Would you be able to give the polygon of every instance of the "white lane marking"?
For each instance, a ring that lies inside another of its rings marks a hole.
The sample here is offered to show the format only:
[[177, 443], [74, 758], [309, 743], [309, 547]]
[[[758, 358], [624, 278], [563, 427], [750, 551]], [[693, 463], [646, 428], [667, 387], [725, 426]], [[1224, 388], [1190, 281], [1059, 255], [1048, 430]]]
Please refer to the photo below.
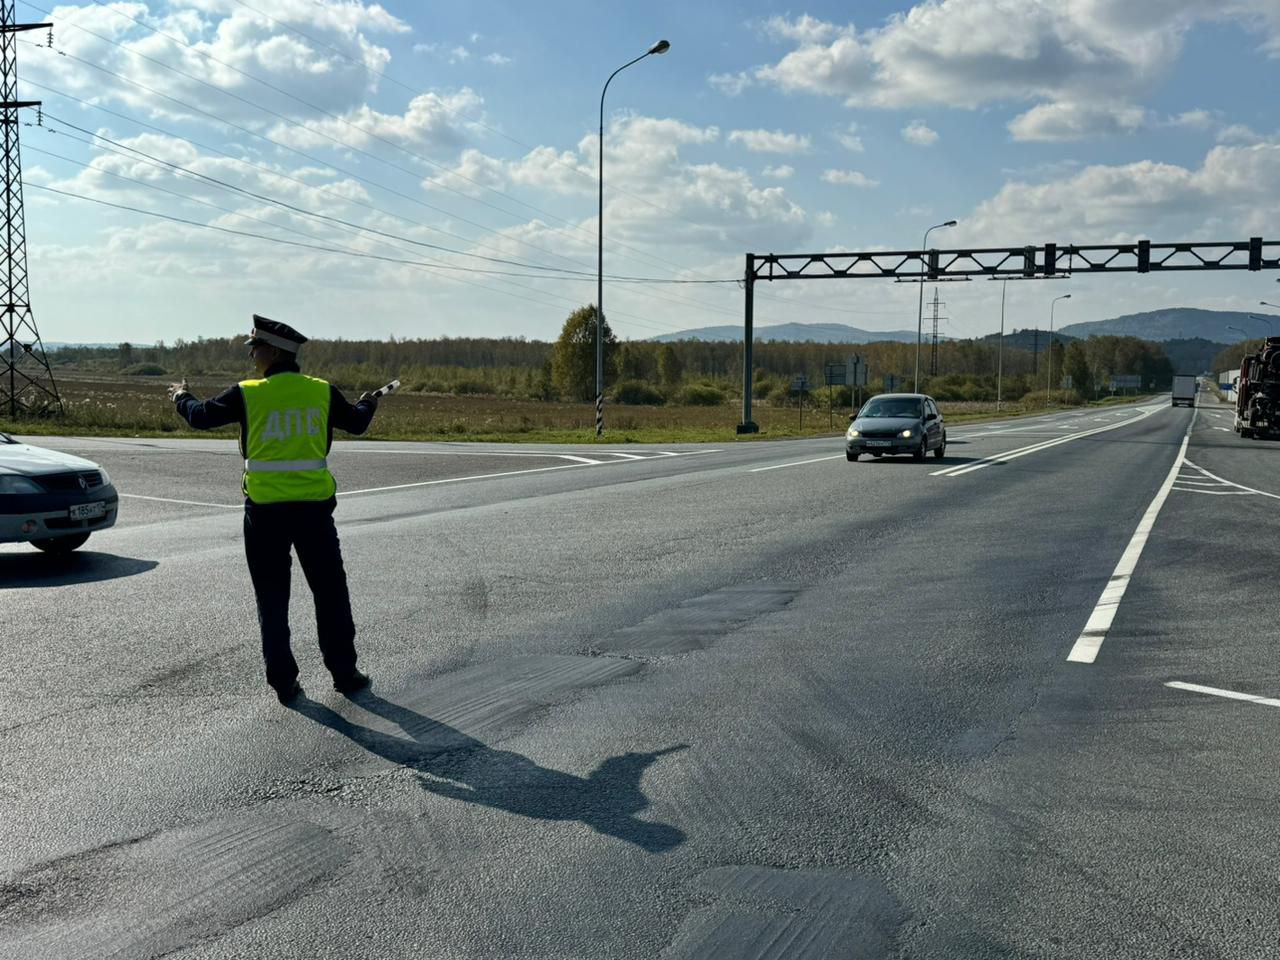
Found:
[[[570, 463], [553, 466], [462, 477], [455, 477], [370, 488], [337, 492], [337, 497], [399, 490], [477, 480], [490, 479], [533, 474], [570, 469], [576, 469], [593, 466], [604, 466], [624, 464], [632, 461], [614, 460], [616, 461], [598, 461], [583, 463]], [[722, 452], [722, 450], [708, 450], [692, 451], [674, 455], [686, 457]]]
[[583, 464], [593, 465], [597, 465], [605, 461], [574, 455], [561, 454], [556, 456], [560, 459], [572, 461]]
[[1227, 480], [1214, 474], [1202, 467], [1188, 460], [1185, 463], [1205, 476], [1221, 484], [1233, 487], [1249, 493], [1276, 499], [1280, 499], [1280, 495], [1264, 491]]
[[1166, 687], [1197, 693], [1253, 703], [1255, 704], [1280, 707], [1280, 699], [1265, 697], [1179, 681], [1166, 682]]
[[838, 459], [846, 454], [835, 455], [805, 460], [801, 461], [791, 462], [751, 469], [749, 472], [761, 472], [802, 465], [810, 464], [834, 459]]
[[985, 458], [972, 463], [958, 465], [933, 472], [930, 476], [941, 476], [956, 477], [999, 463], [1003, 463], [1058, 445], [1116, 429], [1138, 422], [1155, 413], [1169, 408], [1162, 407], [1156, 408], [1148, 408], [1137, 416], [1129, 417], [1122, 421], [1033, 444], [1026, 447]]
[[1185, 492], [1219, 496], [1223, 495], [1240, 496], [1248, 496], [1252, 495], [1249, 491], [1229, 490], [1225, 491], [1219, 490], [1194, 489], [1190, 488], [1180, 488], [1175, 486], [1174, 490], [1179, 490], [1179, 492]]
[[627, 460], [637, 460], [648, 459], [648, 457], [636, 454], [606, 451], [605, 451], [603, 455], [618, 457]]
[[1212, 429], [1219, 430], [1225, 432], [1230, 432], [1230, 428], [1226, 427], [1215, 427]]
[[223, 508], [224, 509], [234, 509], [238, 510], [243, 508], [243, 504], [228, 505], [228, 504], [204, 502], [170, 498], [139, 495], [124, 493], [120, 493], [119, 496], [133, 499], [189, 505]]
[[1113, 621], [1158, 515], [1182, 468], [1196, 414], [1194, 410], [1177, 456], [1166, 478], [1141, 520], [1112, 574], [1085, 626], [1067, 657], [1067, 661], [1088, 664], [1094, 663]]

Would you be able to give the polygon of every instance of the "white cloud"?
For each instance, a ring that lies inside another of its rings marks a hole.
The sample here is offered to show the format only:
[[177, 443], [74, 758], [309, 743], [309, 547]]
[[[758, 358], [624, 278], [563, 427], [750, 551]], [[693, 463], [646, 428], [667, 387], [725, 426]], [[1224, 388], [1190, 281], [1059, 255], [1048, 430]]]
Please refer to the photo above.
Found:
[[744, 90], [751, 86], [754, 82], [750, 74], [746, 72], [714, 74], [708, 77], [708, 83], [723, 94], [731, 97], [740, 95]]
[[759, 152], [785, 154], [796, 154], [808, 152], [812, 145], [809, 137], [792, 133], [757, 129], [755, 130], [733, 130], [728, 137], [729, 143], [739, 143], [752, 152]]
[[1213, 122], [1213, 115], [1208, 111], [1201, 109], [1195, 109], [1172, 116], [1161, 122], [1163, 126], [1204, 130], [1209, 128]]
[[1263, 142], [1267, 139], [1246, 125], [1242, 124], [1231, 124], [1219, 131], [1216, 138], [1219, 143], [1232, 144], [1254, 144]]
[[1012, 181], [962, 219], [957, 233], [962, 242], [1011, 244], [1053, 241], [1061, 243], [1119, 242], [1145, 236], [1157, 240], [1170, 240], [1261, 235], [1280, 217], [1280, 143], [1264, 143], [1247, 146], [1217, 146], [1209, 151], [1200, 167], [1194, 169], [1150, 160], [1122, 165], [1092, 165], [1072, 175], [1035, 185]]
[[864, 146], [861, 139], [857, 134], [858, 127], [857, 123], [851, 122], [842, 130], [836, 132], [835, 137], [841, 145], [851, 152], [860, 153], [864, 152]]
[[511, 63], [512, 59], [497, 52], [493, 52], [482, 58], [487, 62], [494, 65], [501, 66]]
[[1146, 129], [1159, 128], [1204, 130], [1211, 126], [1214, 117], [1208, 111], [1197, 109], [1159, 119], [1143, 107], [1122, 103], [1102, 103], [1057, 102], [1041, 104], [1011, 120], [1008, 126], [1015, 141], [1063, 142], [1134, 133]]
[[[719, 252], [742, 249], [744, 243], [792, 244], [804, 241], [812, 232], [813, 218], [789, 198], [781, 185], [761, 186], [746, 172], [711, 163], [692, 163], [683, 155], [686, 150], [720, 142], [721, 134], [717, 127], [696, 127], [676, 120], [637, 116], [617, 116], [606, 131], [608, 184], [606, 217], [611, 237], [631, 243], [657, 243], [665, 248], [680, 247]], [[545, 145], [516, 160], [504, 160], [469, 150], [464, 152], [455, 171], [494, 189], [512, 190], [518, 187], [547, 193], [595, 198], [598, 141], [594, 132], [580, 139], [575, 151], [560, 151]], [[565, 238], [536, 220], [521, 228], [520, 238], [563, 247]], [[584, 235], [594, 231], [594, 202], [590, 203], [591, 218], [580, 222]], [[430, 189], [445, 183], [460, 189], [457, 180], [444, 177], [425, 182]], [[774, 179], [782, 178], [781, 168], [774, 168]]]
[[824, 182], [835, 185], [850, 186], [865, 188], [873, 188], [879, 185], [878, 181], [866, 177], [863, 173], [856, 171], [829, 169], [821, 173], [821, 178]]
[[760, 25], [763, 33], [768, 37], [779, 40], [789, 40], [805, 44], [821, 43], [842, 32], [841, 28], [819, 20], [805, 13], [793, 21], [781, 16], [771, 17]]
[[[144, 3], [123, 3], [54, 7], [51, 18], [66, 25], [55, 41], [59, 49], [198, 108], [194, 111], [127, 83], [104, 83], [101, 74], [51, 50], [24, 55], [23, 75], [98, 104], [121, 104], [154, 116], [210, 122], [198, 109], [243, 124], [263, 125], [265, 109], [292, 118], [314, 115], [316, 107], [338, 113], [352, 108], [376, 87], [377, 71], [386, 70], [391, 52], [369, 39], [376, 34], [408, 32], [409, 26], [377, 5], [331, 0], [284, 0], [271, 6], [273, 19], [302, 29], [308, 37], [289, 32], [255, 12], [226, 0], [174, 0], [163, 16], [151, 13]], [[260, 78], [279, 90], [303, 91], [310, 107], [249, 78]], [[185, 41], [185, 47], [148, 28], [152, 27]], [[192, 79], [180, 76], [166, 67], [188, 74]]]
[[1147, 125], [1147, 115], [1143, 108], [1127, 104], [1057, 102], [1041, 104], [1011, 120], [1008, 127], [1014, 139], [1020, 141], [1057, 142], [1075, 141], [1121, 133], [1132, 133]]
[[901, 108], [936, 105], [974, 107], [989, 103], [1027, 100], [1072, 101], [1108, 99], [1119, 89], [1131, 94], [1145, 90], [1162, 78], [1180, 54], [1186, 34], [1199, 21], [1230, 21], [1263, 34], [1265, 50], [1280, 56], [1280, 7], [1272, 0], [1043, 0], [924, 0], [905, 13], [891, 15], [880, 27], [864, 31], [805, 18], [769, 20], [768, 33], [797, 45], [777, 62], [754, 69], [753, 78], [787, 91], [843, 97], [847, 105]]
[[940, 136], [923, 122], [916, 120], [901, 130], [902, 138], [907, 142], [919, 146], [931, 146], [937, 142]]
[[795, 171], [793, 167], [789, 165], [784, 164], [775, 166], [767, 166], [763, 170], [761, 175], [775, 179], [789, 179], [794, 175]]
[[471, 125], [482, 116], [482, 99], [468, 87], [448, 94], [429, 92], [414, 97], [403, 114], [385, 114], [364, 105], [340, 117], [311, 120], [296, 126], [279, 125], [270, 132], [273, 139], [298, 148], [331, 145], [335, 139], [347, 145], [364, 148], [377, 137], [404, 146], [431, 150], [452, 149], [461, 145], [468, 137]]

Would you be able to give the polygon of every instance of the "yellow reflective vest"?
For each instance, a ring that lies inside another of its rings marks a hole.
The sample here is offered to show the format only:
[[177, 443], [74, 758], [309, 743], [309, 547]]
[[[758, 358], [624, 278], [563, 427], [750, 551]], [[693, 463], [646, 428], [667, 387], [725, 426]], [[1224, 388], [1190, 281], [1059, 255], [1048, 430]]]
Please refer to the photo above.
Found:
[[245, 462], [243, 487], [247, 498], [256, 503], [328, 500], [336, 493], [336, 484], [327, 466], [328, 427], [331, 390], [326, 381], [291, 372], [281, 372], [264, 379], [240, 381], [245, 408], [246, 435], [244, 439]]

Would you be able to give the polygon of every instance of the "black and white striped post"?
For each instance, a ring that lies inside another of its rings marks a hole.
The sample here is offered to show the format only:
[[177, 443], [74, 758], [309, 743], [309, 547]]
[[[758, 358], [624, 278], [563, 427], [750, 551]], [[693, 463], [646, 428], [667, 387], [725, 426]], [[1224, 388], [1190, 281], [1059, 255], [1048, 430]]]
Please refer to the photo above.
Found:
[[598, 437], [603, 435], [604, 407], [604, 403], [603, 394], [597, 394], [596, 403], [596, 434]]

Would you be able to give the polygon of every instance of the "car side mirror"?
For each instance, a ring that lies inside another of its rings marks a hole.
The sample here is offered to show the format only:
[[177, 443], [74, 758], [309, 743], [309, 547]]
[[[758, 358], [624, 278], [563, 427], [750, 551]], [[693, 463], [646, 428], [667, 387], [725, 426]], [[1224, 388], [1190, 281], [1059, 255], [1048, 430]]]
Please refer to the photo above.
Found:
[[926, 414], [924, 419], [926, 423], [937, 419], [937, 414], [931, 412]]
[[850, 423], [853, 423], [857, 418], [858, 417], [854, 414], [850, 414], [848, 419]]

